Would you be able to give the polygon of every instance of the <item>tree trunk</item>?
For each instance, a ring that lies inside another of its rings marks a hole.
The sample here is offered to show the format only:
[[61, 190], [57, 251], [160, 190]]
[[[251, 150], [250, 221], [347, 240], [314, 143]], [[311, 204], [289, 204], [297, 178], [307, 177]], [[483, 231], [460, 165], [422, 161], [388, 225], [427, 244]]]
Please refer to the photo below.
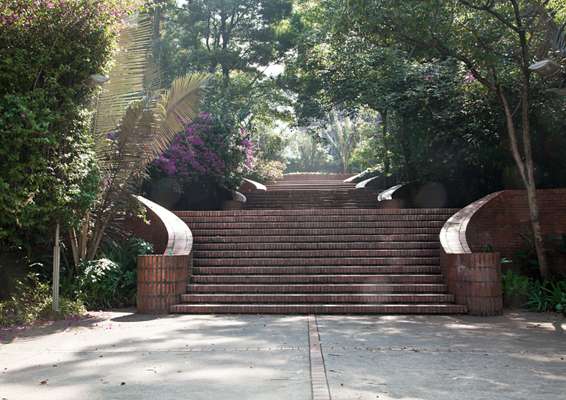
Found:
[[506, 97], [501, 88], [497, 88], [497, 93], [502, 105], [506, 118], [506, 125], [512, 154], [527, 193], [527, 199], [532, 232], [539, 265], [539, 271], [542, 278], [545, 279], [549, 276], [548, 268], [539, 216], [539, 210], [536, 195], [536, 183], [534, 177], [534, 169], [532, 157], [528, 116], [528, 93], [525, 98], [525, 90], [522, 91], [522, 101], [523, 147], [525, 155], [525, 161], [522, 157], [519, 148], [516, 129], [513, 119], [513, 113]]
[[387, 122], [388, 114], [386, 110], [381, 113], [382, 135], [382, 139], [384, 151], [383, 159], [384, 167], [384, 175], [388, 175], [390, 171], [389, 146], [387, 135], [388, 124]]
[[536, 182], [534, 174], [534, 166], [532, 154], [532, 146], [530, 132], [529, 110], [530, 106], [529, 95], [530, 89], [529, 74], [528, 67], [523, 69], [523, 81], [521, 97], [523, 145], [525, 160], [526, 177], [528, 182], [526, 186], [530, 218], [541, 278], [546, 279], [549, 277], [549, 269], [545, 251], [544, 240], [540, 223], [539, 210], [536, 194]]
[[410, 146], [410, 141], [407, 134], [406, 129], [406, 123], [403, 117], [401, 117], [399, 122], [400, 126], [401, 145], [405, 167], [405, 171], [406, 175], [408, 181], [412, 181], [416, 179], [417, 174], [415, 169]]

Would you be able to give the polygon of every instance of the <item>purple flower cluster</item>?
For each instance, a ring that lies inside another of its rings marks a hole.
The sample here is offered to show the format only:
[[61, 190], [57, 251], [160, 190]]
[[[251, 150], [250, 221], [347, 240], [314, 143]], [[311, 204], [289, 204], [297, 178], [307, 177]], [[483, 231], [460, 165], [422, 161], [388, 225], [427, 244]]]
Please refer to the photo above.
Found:
[[244, 164], [245, 166], [250, 172], [253, 168], [255, 163], [254, 152], [254, 144], [250, 139], [246, 138], [245, 138], [241, 141], [241, 145], [244, 149], [244, 153], [245, 155]]
[[[221, 156], [213, 149], [211, 145], [221, 145], [222, 141], [217, 138], [210, 138], [213, 134], [213, 123], [208, 115], [202, 114], [198, 120], [190, 124], [186, 127], [184, 132], [179, 133], [174, 139], [168, 150], [154, 162], [155, 166], [160, 169], [166, 174], [170, 176], [190, 177], [196, 175], [222, 175], [225, 171], [226, 166]], [[209, 143], [206, 143], [203, 137], [207, 137]]]

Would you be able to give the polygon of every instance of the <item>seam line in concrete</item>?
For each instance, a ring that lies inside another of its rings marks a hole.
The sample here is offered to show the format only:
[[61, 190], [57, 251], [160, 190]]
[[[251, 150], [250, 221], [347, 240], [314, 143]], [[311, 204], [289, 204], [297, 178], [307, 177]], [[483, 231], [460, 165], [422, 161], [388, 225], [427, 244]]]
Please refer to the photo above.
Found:
[[331, 400], [331, 398], [324, 360], [320, 343], [320, 339], [316, 317], [315, 315], [308, 315], [309, 350], [310, 370], [312, 400]]

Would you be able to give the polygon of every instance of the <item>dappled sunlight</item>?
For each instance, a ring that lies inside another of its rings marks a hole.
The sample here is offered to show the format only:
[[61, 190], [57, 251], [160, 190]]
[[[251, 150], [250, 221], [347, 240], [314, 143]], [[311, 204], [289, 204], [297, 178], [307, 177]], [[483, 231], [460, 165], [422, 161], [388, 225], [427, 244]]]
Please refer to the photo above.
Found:
[[[136, 322], [115, 322], [125, 320], [108, 313], [102, 321], [87, 329], [76, 329], [72, 332], [61, 332], [59, 339], [53, 342], [45, 338], [36, 338], [35, 343], [16, 343], [0, 351], [0, 370], [7, 368], [0, 376], [0, 397], [18, 398], [10, 393], [30, 393], [30, 399], [42, 398], [76, 399], [73, 394], [91, 398], [114, 398], [110, 393], [120, 390], [125, 394], [143, 391], [144, 395], [158, 391], [166, 383], [168, 393], [200, 394], [202, 399], [209, 399], [212, 387], [227, 393], [217, 398], [229, 400], [238, 397], [249, 399], [260, 398], [267, 392], [297, 393], [296, 398], [308, 399], [308, 360], [306, 326], [304, 317], [204, 316], [189, 317], [185, 316], [160, 318], [155, 320], [140, 319]], [[9, 366], [2, 365], [2, 357], [20, 357], [20, 362], [11, 362]], [[30, 352], [36, 355], [24, 359], [18, 355]], [[293, 389], [287, 388], [292, 383]]]

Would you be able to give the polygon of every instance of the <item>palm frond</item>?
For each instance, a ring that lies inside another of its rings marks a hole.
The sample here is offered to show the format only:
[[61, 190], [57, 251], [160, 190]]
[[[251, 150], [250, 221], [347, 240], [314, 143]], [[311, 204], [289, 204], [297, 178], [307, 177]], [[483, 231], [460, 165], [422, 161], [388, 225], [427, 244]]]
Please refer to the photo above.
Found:
[[98, 98], [93, 129], [96, 137], [103, 137], [117, 126], [120, 122], [131, 102], [143, 98], [148, 88], [153, 85], [153, 81], [157, 79], [159, 75], [153, 59], [153, 42], [155, 34], [155, 26], [152, 15], [146, 14], [136, 14], [131, 16], [126, 26], [119, 34], [117, 50], [114, 59], [114, 64], [109, 73], [109, 81], [103, 85], [102, 90]]
[[162, 94], [156, 105], [156, 110], [159, 120], [164, 142], [157, 144], [160, 146], [165, 144], [181, 131], [186, 123], [196, 117], [198, 113], [197, 107], [205, 81], [208, 79], [208, 74], [198, 73], [184, 75], [174, 80], [169, 90]]

